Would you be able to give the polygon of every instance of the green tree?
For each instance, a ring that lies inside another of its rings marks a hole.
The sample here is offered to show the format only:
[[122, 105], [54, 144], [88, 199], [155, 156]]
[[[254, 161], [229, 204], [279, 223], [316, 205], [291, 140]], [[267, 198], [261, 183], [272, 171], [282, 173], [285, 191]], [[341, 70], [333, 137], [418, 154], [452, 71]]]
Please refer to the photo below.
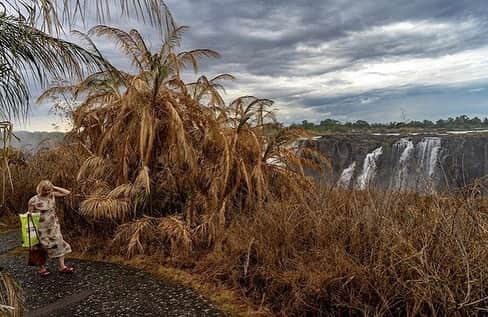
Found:
[[302, 127], [305, 129], [313, 129], [315, 125], [314, 123], [308, 122], [308, 120], [303, 120], [302, 123]]
[[482, 124], [482, 122], [480, 118], [476, 117], [475, 117], [471, 119], [470, 122], [472, 125], [477, 126], [481, 126]]
[[357, 120], [354, 124], [355, 127], [358, 128], [368, 128], [370, 126], [368, 122], [363, 120]]

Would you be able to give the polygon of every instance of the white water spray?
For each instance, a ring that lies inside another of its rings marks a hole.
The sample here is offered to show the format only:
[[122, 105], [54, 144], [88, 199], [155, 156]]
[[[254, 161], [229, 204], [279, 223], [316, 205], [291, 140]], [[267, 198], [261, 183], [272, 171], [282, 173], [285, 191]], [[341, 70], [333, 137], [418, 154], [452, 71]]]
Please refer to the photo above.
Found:
[[408, 185], [408, 164], [414, 152], [415, 148], [413, 143], [410, 139], [403, 138], [394, 144], [394, 148], [397, 153], [401, 153], [397, 164], [393, 187], [398, 190], [405, 189]]
[[338, 181], [337, 182], [337, 186], [340, 187], [349, 188], [349, 187], [351, 183], [352, 179], [356, 166], [356, 162], [351, 163], [346, 169], [344, 169]]
[[363, 170], [358, 178], [358, 185], [359, 189], [366, 189], [370, 184], [376, 175], [377, 165], [377, 161], [383, 153], [383, 148], [379, 147], [372, 152], [367, 154], [364, 160], [363, 166]]
[[427, 137], [420, 141], [417, 145], [417, 153], [419, 160], [420, 158], [419, 166], [423, 175], [429, 179], [435, 177], [436, 173], [436, 168], [439, 157], [439, 153], [441, 149], [441, 139], [437, 137]]

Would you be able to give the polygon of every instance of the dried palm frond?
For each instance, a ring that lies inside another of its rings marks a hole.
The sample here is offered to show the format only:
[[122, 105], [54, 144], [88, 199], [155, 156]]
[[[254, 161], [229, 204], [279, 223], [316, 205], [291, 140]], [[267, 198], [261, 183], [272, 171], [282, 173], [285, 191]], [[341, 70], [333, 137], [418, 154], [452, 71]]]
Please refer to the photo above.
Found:
[[194, 50], [189, 51], [185, 52], [182, 52], [177, 55], [178, 60], [181, 66], [181, 68], [184, 68], [187, 64], [191, 65], [195, 73], [198, 72], [198, 59], [199, 59], [203, 57], [213, 58], [217, 58], [221, 56], [218, 52], [208, 49], [196, 49]]
[[93, 35], [104, 36], [112, 40], [121, 48], [122, 52], [130, 56], [132, 61], [133, 65], [138, 67], [138, 69], [143, 69], [147, 70], [142, 60], [147, 60], [146, 55], [147, 51], [141, 51], [141, 49], [145, 49], [145, 47], [141, 46], [139, 40], [135, 41], [133, 37], [134, 35], [139, 39], [140, 37], [139, 33], [135, 30], [132, 30], [130, 34], [121, 30], [117, 28], [104, 25], [99, 25], [94, 27], [89, 30], [88, 35]]
[[190, 229], [182, 218], [178, 216], [171, 216], [158, 219], [158, 228], [160, 232], [165, 240], [169, 241], [172, 253], [177, 254], [185, 254], [192, 250], [193, 246], [192, 236]]
[[200, 223], [194, 230], [194, 236], [201, 242], [205, 243], [209, 246], [219, 240], [219, 238], [223, 238], [222, 233], [223, 235], [222, 228], [222, 214], [218, 212], [208, 212], [201, 215]]
[[96, 156], [92, 156], [85, 160], [85, 161], [81, 167], [78, 174], [77, 179], [79, 180], [88, 177], [99, 178], [103, 176], [104, 176], [106, 169], [106, 164], [103, 158]]
[[120, 245], [128, 258], [129, 258], [137, 254], [144, 254], [145, 250], [144, 245], [148, 243], [161, 240], [158, 237], [157, 222], [157, 218], [147, 217], [143, 217], [139, 219], [122, 225], [118, 227], [112, 242], [115, 245]]
[[112, 198], [118, 199], [123, 198], [130, 198], [132, 195], [134, 191], [134, 185], [130, 184], [123, 184], [118, 186], [112, 190], [107, 194], [107, 197]]
[[24, 308], [24, 302], [23, 293], [19, 286], [9, 274], [0, 270], [0, 315], [3, 316], [14, 317], [18, 317], [23, 316]]
[[132, 210], [130, 201], [126, 198], [115, 198], [104, 196], [93, 195], [89, 197], [80, 203], [80, 213], [85, 216], [91, 219], [98, 219], [116, 221], [123, 221], [129, 219], [130, 214]]
[[96, 180], [94, 184], [89, 184], [91, 188], [90, 189], [91, 194], [96, 195], [102, 196], [103, 195], [110, 195], [111, 191], [110, 185], [106, 182], [104, 181]]
[[151, 191], [151, 182], [149, 172], [149, 168], [145, 165], [140, 171], [134, 183], [134, 188], [135, 188], [139, 191], [143, 191], [145, 195], [149, 195]]
[[228, 107], [230, 112], [232, 113], [233, 122], [239, 133], [243, 128], [253, 126], [261, 127], [264, 125], [265, 121], [269, 119], [274, 122], [275, 120], [273, 113], [269, 108], [273, 105], [273, 101], [268, 99], [262, 99], [251, 96], [243, 96], [232, 101]]
[[229, 74], [222, 74], [208, 80], [206, 76], [202, 76], [195, 82], [187, 85], [190, 92], [195, 100], [202, 103], [204, 98], [208, 98], [208, 104], [211, 105], [218, 111], [226, 105], [219, 91], [225, 92], [224, 88], [219, 81], [224, 80], [232, 80], [235, 78]]

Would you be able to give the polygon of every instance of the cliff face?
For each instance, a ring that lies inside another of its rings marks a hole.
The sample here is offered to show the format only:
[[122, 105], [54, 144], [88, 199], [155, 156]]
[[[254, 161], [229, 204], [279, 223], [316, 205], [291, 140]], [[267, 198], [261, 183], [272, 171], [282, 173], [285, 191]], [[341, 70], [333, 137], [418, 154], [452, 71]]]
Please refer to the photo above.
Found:
[[[61, 132], [40, 132], [18, 131], [14, 131], [14, 133], [17, 138], [12, 138], [11, 146], [14, 148], [21, 149], [24, 151], [32, 152], [36, 152], [41, 149], [46, 148], [51, 148], [55, 146], [60, 143], [63, 139], [65, 134]], [[3, 146], [2, 142], [0, 140], [0, 146]]]
[[468, 185], [478, 178], [482, 178], [488, 174], [488, 133], [478, 133], [450, 134], [446, 133], [434, 135], [339, 135], [325, 136], [311, 140], [302, 141], [302, 146], [309, 146], [319, 151], [330, 159], [332, 168], [325, 177], [325, 182], [349, 188], [353, 187], [363, 189], [373, 186], [383, 189], [416, 191], [421, 192], [435, 192], [448, 191]]

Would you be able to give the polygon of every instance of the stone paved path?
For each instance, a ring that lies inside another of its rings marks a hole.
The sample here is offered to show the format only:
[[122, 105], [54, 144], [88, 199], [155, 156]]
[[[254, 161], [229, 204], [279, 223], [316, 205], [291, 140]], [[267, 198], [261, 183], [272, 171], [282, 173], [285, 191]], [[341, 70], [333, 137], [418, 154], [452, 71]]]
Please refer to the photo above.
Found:
[[107, 263], [68, 259], [67, 263], [74, 266], [77, 271], [72, 275], [65, 275], [57, 272], [53, 263], [50, 264], [51, 276], [41, 277], [35, 274], [35, 268], [26, 266], [26, 256], [10, 255], [6, 251], [19, 245], [17, 232], [6, 234], [0, 234], [0, 265], [19, 282], [25, 293], [28, 316], [159, 316], [225, 316], [203, 298], [187, 287], [163, 281], [145, 272], [124, 266]]
[[21, 242], [20, 241], [20, 233], [17, 231], [10, 231], [6, 233], [0, 233], [0, 255], [6, 253], [6, 252], [15, 248], [19, 246]]

